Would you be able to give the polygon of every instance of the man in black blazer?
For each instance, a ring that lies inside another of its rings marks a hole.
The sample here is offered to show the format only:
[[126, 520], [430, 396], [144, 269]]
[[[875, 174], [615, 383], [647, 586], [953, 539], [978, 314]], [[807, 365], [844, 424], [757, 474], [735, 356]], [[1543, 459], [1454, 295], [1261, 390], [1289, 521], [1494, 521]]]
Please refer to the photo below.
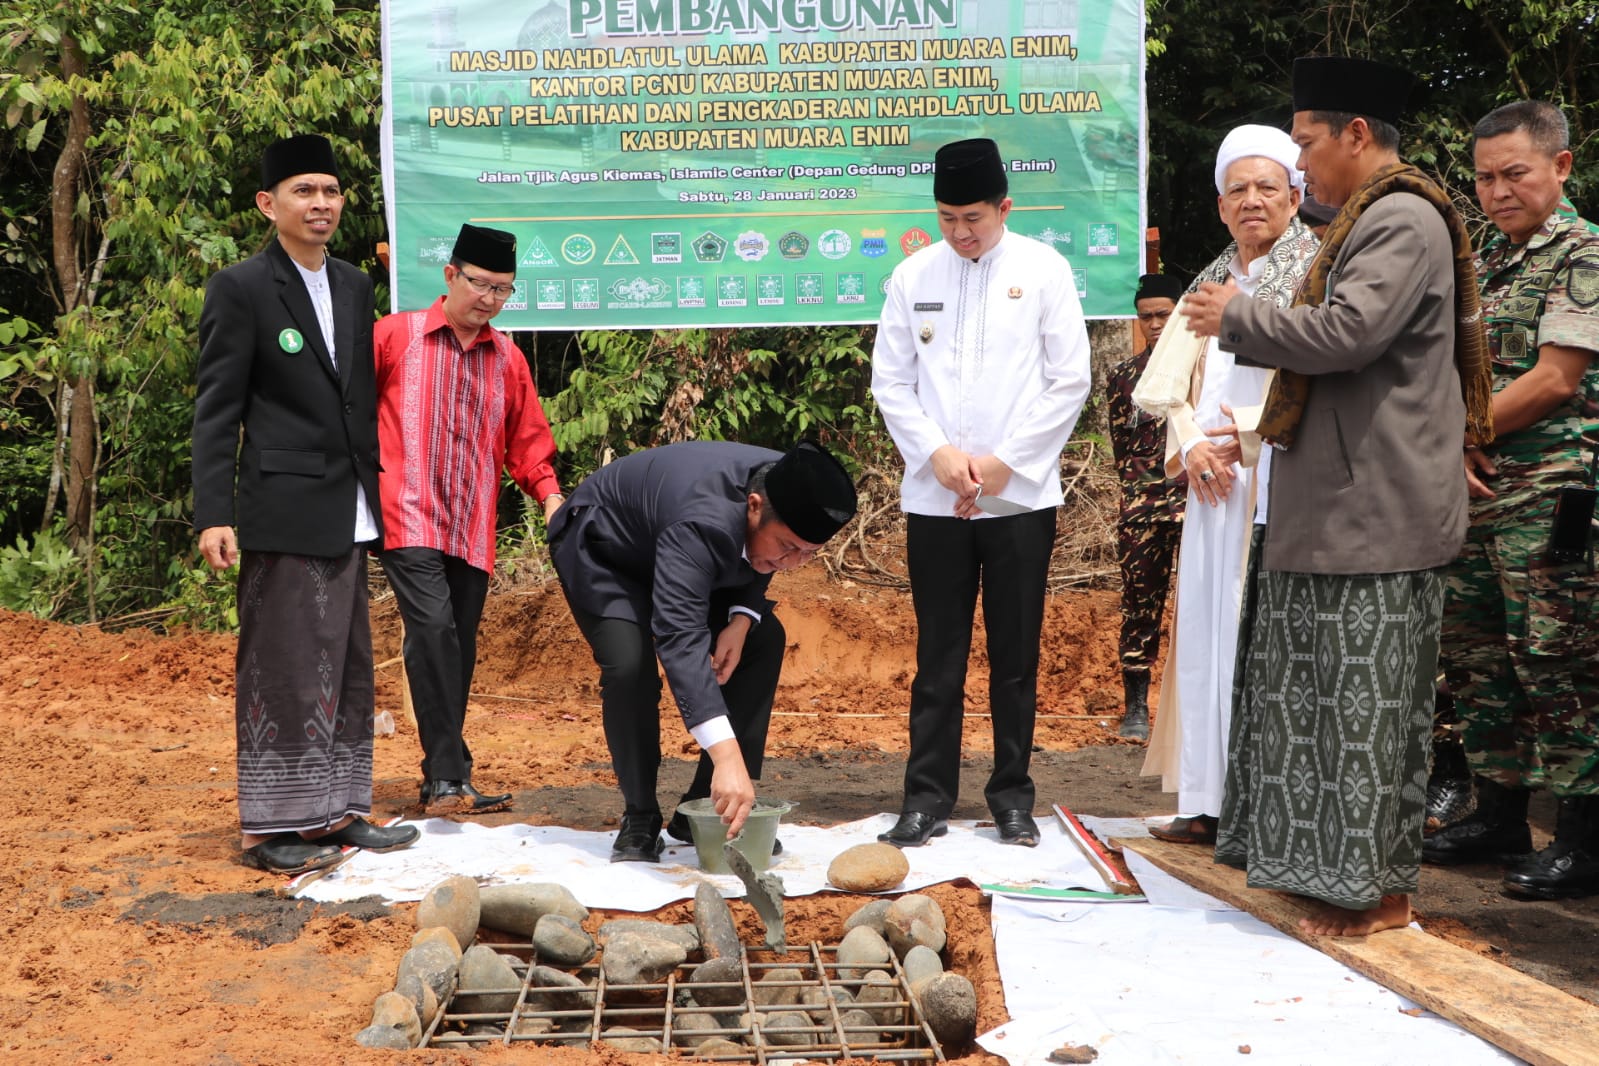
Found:
[[[591, 645], [600, 672], [603, 724], [625, 808], [611, 858], [615, 861], [659, 861], [662, 818], [656, 792], [660, 754], [658, 656], [684, 721], [701, 749], [700, 766], [683, 800], [710, 797], [732, 836], [740, 830], [753, 805], [786, 638], [765, 594], [772, 573], [806, 563], [856, 512], [854, 482], [834, 457], [809, 441], [786, 453], [727, 442], [688, 442], [635, 453], [598, 470], [580, 484], [549, 526], [552, 558], [578, 627]], [[687, 821], [677, 814], [672, 835], [688, 840]]]
[[193, 447], [194, 509], [201, 554], [219, 570], [239, 562], [236, 714], [239, 805], [244, 863], [278, 873], [297, 873], [338, 862], [343, 845], [386, 851], [409, 845], [419, 834], [414, 827], [381, 828], [364, 820], [371, 810], [373, 685], [365, 549], [381, 539], [372, 332], [374, 314], [372, 284], [362, 271], [325, 253], [339, 220], [344, 200], [331, 144], [320, 136], [302, 135], [278, 141], [265, 152], [256, 206], [275, 225], [275, 237], [259, 255], [218, 273], [208, 283], [201, 321]]

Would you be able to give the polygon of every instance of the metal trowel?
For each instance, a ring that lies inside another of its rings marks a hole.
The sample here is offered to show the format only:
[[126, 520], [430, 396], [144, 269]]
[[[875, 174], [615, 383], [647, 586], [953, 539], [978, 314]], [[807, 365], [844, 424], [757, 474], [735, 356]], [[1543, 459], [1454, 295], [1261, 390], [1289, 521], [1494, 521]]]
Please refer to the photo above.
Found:
[[984, 495], [982, 484], [979, 484], [974, 503], [977, 508], [986, 513], [997, 516], [1008, 516], [1026, 513], [1033, 509], [1024, 505], [995, 496]]
[[745, 899], [751, 904], [764, 925], [766, 946], [777, 953], [786, 953], [786, 934], [784, 924], [784, 884], [780, 876], [771, 873], [755, 871], [746, 856], [734, 846], [734, 839], [723, 844], [723, 856], [729, 868], [739, 877], [746, 887]]

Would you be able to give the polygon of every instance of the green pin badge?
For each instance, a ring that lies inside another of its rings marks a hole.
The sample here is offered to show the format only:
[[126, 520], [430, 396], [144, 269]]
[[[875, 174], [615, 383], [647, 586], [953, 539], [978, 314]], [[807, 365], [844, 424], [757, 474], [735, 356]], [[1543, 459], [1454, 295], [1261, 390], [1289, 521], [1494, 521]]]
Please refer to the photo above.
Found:
[[302, 336], [297, 330], [290, 328], [282, 331], [279, 335], [278, 340], [281, 348], [285, 353], [296, 354], [305, 346]]

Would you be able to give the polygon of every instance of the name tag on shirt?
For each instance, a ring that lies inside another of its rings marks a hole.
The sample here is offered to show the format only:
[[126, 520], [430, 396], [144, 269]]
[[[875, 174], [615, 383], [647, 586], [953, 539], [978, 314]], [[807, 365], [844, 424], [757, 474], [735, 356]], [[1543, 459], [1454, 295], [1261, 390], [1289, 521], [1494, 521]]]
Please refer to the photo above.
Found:
[[942, 302], [933, 302], [927, 303], [919, 302], [914, 304], [914, 310], [917, 312], [929, 312], [942, 311], [944, 306]]

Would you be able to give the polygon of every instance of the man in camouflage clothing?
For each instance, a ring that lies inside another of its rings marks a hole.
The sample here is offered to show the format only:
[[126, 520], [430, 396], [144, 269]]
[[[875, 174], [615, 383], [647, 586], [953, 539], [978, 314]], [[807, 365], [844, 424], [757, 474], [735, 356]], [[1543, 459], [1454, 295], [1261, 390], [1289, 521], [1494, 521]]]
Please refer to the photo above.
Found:
[[[1448, 578], [1442, 656], [1478, 789], [1476, 812], [1426, 839], [1423, 858], [1432, 863], [1505, 862], [1504, 887], [1513, 895], [1549, 899], [1599, 895], [1599, 585], [1590, 550], [1574, 561], [1560, 561], [1549, 553], [1555, 503], [1562, 487], [1592, 486], [1599, 422], [1599, 228], [1579, 217], [1562, 195], [1572, 162], [1566, 122], [1557, 107], [1527, 100], [1496, 109], [1476, 125], [1474, 151], [1478, 199], [1497, 230], [1477, 255], [1484, 320], [1495, 360], [1494, 442], [1478, 447], [1467, 441], [1465, 470], [1473, 499], [1469, 537]], [[1560, 798], [1555, 837], [1550, 846], [1533, 855], [1526, 813], [1529, 793], [1546, 788]]]
[[1180, 537], [1187, 477], [1169, 481], [1164, 475], [1166, 420], [1144, 413], [1132, 403], [1132, 393], [1183, 289], [1178, 279], [1156, 273], [1141, 276], [1135, 295], [1135, 311], [1148, 342], [1141, 352], [1115, 366], [1107, 376], [1108, 412], [1111, 441], [1122, 491], [1117, 533], [1122, 582], [1120, 651], [1126, 704], [1120, 735], [1141, 740], [1148, 738], [1148, 691], [1150, 671], [1159, 649], [1160, 628]]

